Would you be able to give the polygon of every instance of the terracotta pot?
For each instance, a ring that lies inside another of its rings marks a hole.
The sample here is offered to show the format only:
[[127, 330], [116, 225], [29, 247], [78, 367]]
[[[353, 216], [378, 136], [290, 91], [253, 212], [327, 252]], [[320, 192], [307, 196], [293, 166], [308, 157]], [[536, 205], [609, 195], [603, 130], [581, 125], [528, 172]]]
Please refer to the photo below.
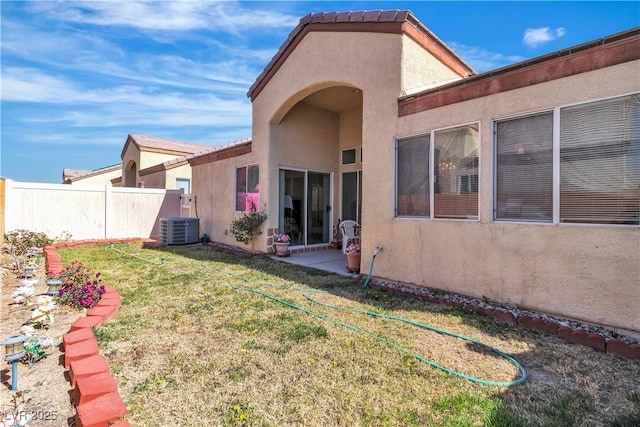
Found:
[[276, 242], [275, 244], [274, 242], [275, 251], [276, 255], [282, 257], [288, 257], [290, 254], [289, 247], [290, 243], [280, 243]]
[[350, 272], [354, 273], [358, 273], [360, 272], [360, 268], [361, 254], [346, 254], [347, 258], [347, 270]]

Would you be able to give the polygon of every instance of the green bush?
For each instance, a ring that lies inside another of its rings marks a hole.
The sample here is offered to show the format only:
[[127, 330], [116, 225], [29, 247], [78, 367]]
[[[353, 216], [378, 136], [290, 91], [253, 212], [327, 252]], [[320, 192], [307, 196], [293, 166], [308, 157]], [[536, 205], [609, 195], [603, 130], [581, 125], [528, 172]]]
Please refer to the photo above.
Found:
[[246, 245], [251, 243], [251, 253], [254, 254], [254, 241], [255, 237], [261, 234], [261, 229], [262, 223], [267, 219], [267, 214], [262, 210], [258, 211], [255, 204], [251, 203], [251, 207], [250, 211], [245, 213], [239, 218], [231, 222], [230, 231], [238, 242], [244, 243]]

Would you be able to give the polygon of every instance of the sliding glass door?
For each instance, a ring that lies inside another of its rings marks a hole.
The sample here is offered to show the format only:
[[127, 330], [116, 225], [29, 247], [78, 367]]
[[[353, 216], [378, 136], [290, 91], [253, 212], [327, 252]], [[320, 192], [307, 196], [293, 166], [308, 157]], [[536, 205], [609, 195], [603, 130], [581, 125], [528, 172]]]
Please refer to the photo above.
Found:
[[282, 232], [290, 235], [293, 246], [324, 244], [330, 242], [330, 229], [331, 197], [330, 174], [306, 171], [281, 169], [280, 174], [280, 189], [279, 228]]

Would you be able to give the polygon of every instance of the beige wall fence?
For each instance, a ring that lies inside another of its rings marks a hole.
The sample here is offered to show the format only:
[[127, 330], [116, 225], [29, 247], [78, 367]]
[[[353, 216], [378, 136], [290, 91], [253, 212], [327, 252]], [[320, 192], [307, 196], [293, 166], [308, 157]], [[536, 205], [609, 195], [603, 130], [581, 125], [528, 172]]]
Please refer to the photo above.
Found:
[[5, 182], [4, 178], [0, 178], [0, 244], [4, 243], [5, 223]]
[[159, 238], [159, 218], [181, 216], [181, 190], [175, 190], [113, 187], [109, 186], [74, 186], [58, 184], [28, 183], [5, 180], [5, 214], [4, 229], [8, 231], [23, 229], [44, 233], [49, 237], [54, 239], [68, 237], [72, 240], [115, 239], [130, 238]]

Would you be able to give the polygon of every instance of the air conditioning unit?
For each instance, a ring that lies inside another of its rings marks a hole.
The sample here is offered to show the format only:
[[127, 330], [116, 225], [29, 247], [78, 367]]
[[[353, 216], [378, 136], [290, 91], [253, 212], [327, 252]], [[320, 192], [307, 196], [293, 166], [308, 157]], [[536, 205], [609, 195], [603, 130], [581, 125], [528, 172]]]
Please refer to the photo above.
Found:
[[160, 218], [160, 236], [162, 244], [169, 245], [190, 244], [199, 242], [199, 218], [174, 217]]

